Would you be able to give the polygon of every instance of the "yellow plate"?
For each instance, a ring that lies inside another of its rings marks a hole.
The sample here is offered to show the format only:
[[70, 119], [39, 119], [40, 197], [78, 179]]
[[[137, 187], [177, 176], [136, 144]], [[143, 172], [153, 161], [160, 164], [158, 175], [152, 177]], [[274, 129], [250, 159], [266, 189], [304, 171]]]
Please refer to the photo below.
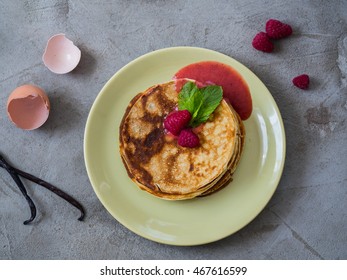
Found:
[[[216, 241], [234, 233], [246, 225], [256, 217], [267, 204], [277, 187], [283, 170], [285, 155], [285, 134], [281, 115], [275, 102], [265, 85], [247, 68], [235, 60], [223, 54], [203, 48], [187, 47], [174, 47], [155, 51], [139, 57], [122, 68], [107, 82], [97, 97], [90, 111], [85, 129], [84, 146], [85, 163], [90, 181], [98, 198], [111, 215], [127, 228], [139, 235], [157, 242], [175, 245], [196, 245]], [[128, 177], [120, 157], [118, 147], [118, 131], [121, 119], [129, 102], [138, 92], [142, 92], [153, 84], [167, 82], [182, 67], [194, 62], [207, 60], [219, 61], [235, 68], [244, 78], [249, 85], [253, 102], [253, 113], [245, 123], [246, 132], [245, 149], [239, 165], [229, 186], [211, 196], [184, 201], [168, 201], [160, 199], [140, 190]]]

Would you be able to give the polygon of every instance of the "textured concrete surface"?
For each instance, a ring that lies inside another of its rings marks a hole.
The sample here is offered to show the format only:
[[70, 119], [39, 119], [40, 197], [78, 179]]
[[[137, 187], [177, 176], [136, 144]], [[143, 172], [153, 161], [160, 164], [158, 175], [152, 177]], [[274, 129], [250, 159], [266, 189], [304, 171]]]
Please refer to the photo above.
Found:
[[[347, 259], [347, 151], [346, 147], [347, 127], [347, 1], [258, 1], [254, 0], [222, 1], [158, 1], [79, 1], [59, 0], [12, 1], [0, 0], [0, 36], [1, 40], [0, 63], [0, 135], [1, 143], [0, 150], [14, 165], [54, 183], [81, 201], [87, 210], [85, 222], [77, 222], [78, 213], [74, 208], [44, 189], [25, 181], [28, 191], [38, 206], [38, 218], [32, 225], [25, 226], [21, 223], [29, 216], [28, 206], [5, 170], [0, 169], [0, 259]], [[270, 90], [282, 113], [287, 137], [287, 156], [283, 176], [275, 194], [267, 206], [253, 222], [235, 234], [215, 243], [194, 247], [178, 247], [158, 244], [136, 235], [121, 225], [108, 214], [95, 195], [87, 176], [83, 156], [83, 137], [86, 120], [91, 106], [98, 93], [107, 80], [124, 65], [142, 54], [165, 47], [182, 45], [204, 47], [224, 53], [240, 61], [257, 74]], [[6, 115], [7, 97], [14, 88], [25, 83], [34, 83], [47, 91], [52, 104], [51, 116], [43, 127], [34, 131], [22, 131], [11, 124]], [[49, 36], [63, 32], [82, 49], [82, 60], [73, 73], [63, 75], [53, 74], [42, 64], [41, 57]], [[290, 38], [276, 42], [276, 51], [270, 55], [256, 51], [251, 46], [252, 37], [263, 29], [268, 18], [276, 18], [293, 25], [294, 33]], [[310, 90], [303, 91], [291, 86], [291, 78], [302, 73], [308, 73], [312, 79]]]

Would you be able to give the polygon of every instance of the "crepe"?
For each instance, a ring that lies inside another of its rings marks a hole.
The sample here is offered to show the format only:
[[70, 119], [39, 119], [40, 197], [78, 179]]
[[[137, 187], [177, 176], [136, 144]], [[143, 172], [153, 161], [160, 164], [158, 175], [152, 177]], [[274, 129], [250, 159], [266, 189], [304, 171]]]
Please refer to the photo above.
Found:
[[200, 145], [195, 148], [180, 147], [177, 143], [177, 139], [165, 131], [163, 124], [165, 117], [171, 112], [177, 108], [178, 97], [174, 80], [166, 83], [155, 85], [136, 95], [129, 104], [123, 117], [119, 130], [120, 153], [125, 167], [129, 176], [136, 184], [140, 188], [157, 197], [170, 200], [182, 200], [210, 194], [220, 189], [230, 181], [239, 161], [243, 148], [245, 130], [238, 115], [229, 103], [223, 99], [207, 122], [193, 129], [200, 139]]

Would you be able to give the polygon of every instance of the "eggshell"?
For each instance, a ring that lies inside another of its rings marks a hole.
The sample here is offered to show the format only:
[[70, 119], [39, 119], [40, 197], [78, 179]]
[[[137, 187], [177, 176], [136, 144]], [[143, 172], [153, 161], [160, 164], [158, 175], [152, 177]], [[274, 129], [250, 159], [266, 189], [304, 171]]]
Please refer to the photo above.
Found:
[[9, 96], [7, 103], [7, 111], [9, 119], [18, 127], [25, 130], [32, 130], [37, 128], [41, 126], [45, 123], [48, 118], [50, 110], [50, 103], [48, 97], [44, 91], [40, 88], [34, 85], [26, 84], [16, 88]]
[[65, 34], [58, 34], [51, 37], [48, 41], [42, 59], [46, 67], [51, 71], [57, 74], [64, 74], [69, 72], [73, 70], [78, 64], [80, 60], [81, 56], [81, 52], [79, 48], [75, 46], [73, 42], [65, 37]]

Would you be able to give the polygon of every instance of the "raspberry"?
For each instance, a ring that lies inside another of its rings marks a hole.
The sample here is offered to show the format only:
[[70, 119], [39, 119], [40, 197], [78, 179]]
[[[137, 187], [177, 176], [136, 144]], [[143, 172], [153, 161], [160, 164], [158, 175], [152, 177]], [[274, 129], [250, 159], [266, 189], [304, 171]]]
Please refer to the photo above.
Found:
[[301, 89], [307, 89], [309, 85], [309, 76], [307, 74], [304, 74], [300, 75], [294, 78], [292, 81], [295, 86]]
[[200, 143], [199, 138], [191, 129], [183, 129], [179, 135], [178, 142], [179, 146], [193, 148], [199, 146]]
[[181, 130], [187, 126], [191, 118], [191, 113], [187, 110], [183, 110], [179, 111], [175, 111], [171, 113], [165, 118], [164, 123], [164, 127], [171, 133], [176, 136], [180, 135]]
[[267, 34], [269, 38], [274, 39], [279, 39], [287, 37], [291, 35], [292, 33], [292, 29], [290, 25], [281, 22], [281, 21], [274, 19], [270, 19], [266, 22], [266, 26], [265, 29]]
[[270, 40], [267, 34], [263, 32], [259, 32], [254, 38], [252, 42], [252, 46], [256, 49], [260, 51], [267, 52], [269, 53], [273, 51], [274, 47], [273, 43]]

